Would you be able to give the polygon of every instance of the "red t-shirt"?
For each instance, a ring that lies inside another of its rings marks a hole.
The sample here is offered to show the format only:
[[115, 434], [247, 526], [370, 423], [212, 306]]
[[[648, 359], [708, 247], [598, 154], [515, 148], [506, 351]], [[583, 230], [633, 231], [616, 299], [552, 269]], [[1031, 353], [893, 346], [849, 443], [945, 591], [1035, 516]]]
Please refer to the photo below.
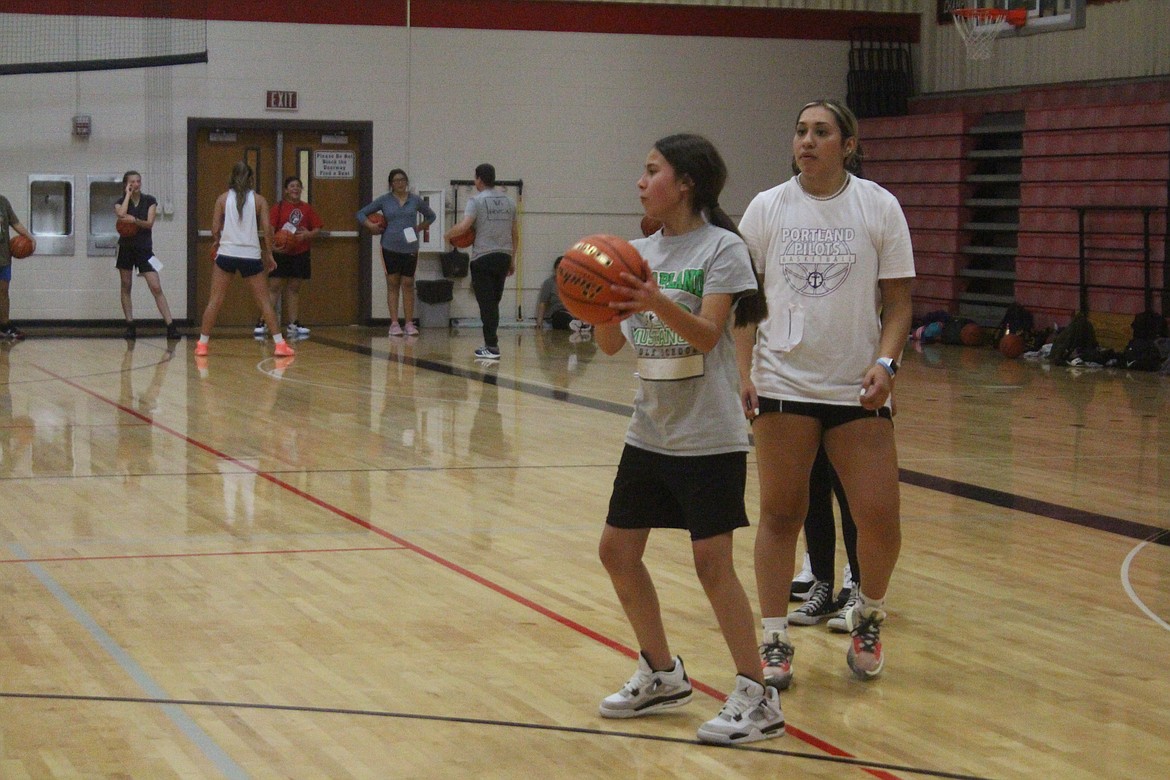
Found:
[[[311, 205], [304, 201], [294, 204], [283, 199], [270, 208], [270, 223], [274, 231], [278, 231], [287, 224], [291, 224], [297, 227], [297, 234], [321, 228], [324, 224]], [[285, 252], [289, 254], [298, 254], [308, 250], [308, 241], [298, 240]]]

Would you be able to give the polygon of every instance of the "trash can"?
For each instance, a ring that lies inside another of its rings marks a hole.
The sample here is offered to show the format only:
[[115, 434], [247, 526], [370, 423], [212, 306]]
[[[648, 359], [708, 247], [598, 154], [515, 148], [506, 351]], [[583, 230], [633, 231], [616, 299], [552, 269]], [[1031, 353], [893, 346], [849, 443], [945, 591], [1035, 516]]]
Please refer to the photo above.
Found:
[[437, 279], [435, 280], [416, 280], [415, 287], [418, 303], [417, 310], [421, 327], [450, 327], [450, 303], [453, 298], [453, 282], [449, 279]]

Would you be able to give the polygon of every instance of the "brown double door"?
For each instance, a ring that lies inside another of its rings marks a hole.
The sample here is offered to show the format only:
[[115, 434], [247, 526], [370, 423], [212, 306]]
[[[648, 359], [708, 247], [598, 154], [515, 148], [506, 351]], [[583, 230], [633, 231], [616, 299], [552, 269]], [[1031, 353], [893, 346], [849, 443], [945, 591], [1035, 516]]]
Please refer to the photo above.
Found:
[[[198, 325], [209, 296], [212, 263], [210, 259], [212, 214], [217, 197], [227, 189], [231, 169], [238, 160], [246, 160], [256, 173], [257, 190], [272, 206], [281, 199], [283, 179], [297, 175], [305, 185], [303, 196], [324, 220], [322, 232], [312, 245], [312, 279], [301, 288], [300, 318], [305, 325], [333, 325], [363, 323], [369, 319], [370, 260], [369, 237], [359, 233], [354, 214], [370, 199], [369, 123], [356, 123], [339, 132], [336, 125], [316, 127], [297, 122], [226, 122], [222, 120], [193, 120], [189, 127], [189, 185], [193, 214], [195, 256], [190, 280], [190, 318]], [[231, 284], [216, 325], [223, 326], [252, 325], [258, 320], [259, 312], [247, 286], [237, 281]]]

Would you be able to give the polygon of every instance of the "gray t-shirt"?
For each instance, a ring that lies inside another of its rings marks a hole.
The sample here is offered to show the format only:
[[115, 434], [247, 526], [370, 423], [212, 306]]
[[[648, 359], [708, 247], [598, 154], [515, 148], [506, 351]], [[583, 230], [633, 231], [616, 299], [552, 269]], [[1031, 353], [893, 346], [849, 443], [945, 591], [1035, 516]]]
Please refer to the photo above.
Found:
[[488, 188], [477, 193], [469, 199], [465, 208], [465, 216], [474, 216], [474, 229], [476, 233], [471, 255], [472, 260], [490, 253], [498, 253], [513, 254], [512, 226], [516, 215], [516, 205], [503, 191]]
[[11, 224], [20, 223], [10, 203], [6, 197], [0, 195], [0, 267], [5, 267], [11, 265], [11, 259], [9, 246]]
[[[690, 345], [649, 312], [638, 313], [622, 322], [622, 331], [637, 353], [640, 380], [626, 442], [642, 449], [669, 455], [700, 456], [749, 450], [748, 427], [740, 406], [738, 373], [732, 332], [734, 304], [717, 345], [706, 355]], [[736, 298], [757, 288], [747, 247], [741, 238], [731, 232], [709, 224], [680, 236], [663, 236], [662, 232], [631, 242], [644, 257], [666, 295], [692, 313], [699, 312], [704, 294], [726, 293]]]
[[550, 318], [559, 311], [565, 311], [566, 308], [560, 298], [556, 288], [556, 279], [555, 274], [546, 279], [543, 283], [537, 298], [537, 305], [544, 304], [546, 305], [544, 316], [546, 320]]

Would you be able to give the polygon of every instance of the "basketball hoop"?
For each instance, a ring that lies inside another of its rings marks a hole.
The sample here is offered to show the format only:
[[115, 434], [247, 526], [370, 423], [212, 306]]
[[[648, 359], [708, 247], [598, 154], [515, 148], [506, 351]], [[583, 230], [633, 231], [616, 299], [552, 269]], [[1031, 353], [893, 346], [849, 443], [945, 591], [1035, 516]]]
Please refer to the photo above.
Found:
[[1027, 19], [1027, 10], [1023, 8], [1012, 9], [963, 7], [951, 10], [955, 26], [964, 42], [969, 60], [988, 60], [991, 56], [993, 43], [1006, 23], [1016, 28], [1023, 27]]

